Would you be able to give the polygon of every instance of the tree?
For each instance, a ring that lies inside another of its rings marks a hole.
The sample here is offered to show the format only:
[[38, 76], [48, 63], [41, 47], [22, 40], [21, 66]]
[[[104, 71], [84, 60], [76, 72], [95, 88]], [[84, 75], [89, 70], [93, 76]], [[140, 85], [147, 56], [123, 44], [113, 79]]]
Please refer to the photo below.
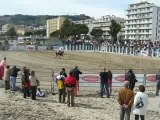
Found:
[[14, 28], [15, 27], [11, 27], [7, 32], [6, 35], [10, 37], [12, 38], [10, 39], [14, 39], [18, 37], [18, 36]]
[[110, 30], [107, 32], [110, 34], [111, 38], [113, 41], [113, 43], [116, 43], [117, 41], [117, 35], [121, 30], [121, 25], [114, 20], [111, 20]]
[[50, 35], [50, 37], [60, 37], [61, 33], [60, 30], [59, 30], [52, 32]]
[[103, 31], [104, 30], [98, 29], [94, 29], [96, 28], [92, 29], [91, 33], [90, 34], [96, 38], [102, 37]]

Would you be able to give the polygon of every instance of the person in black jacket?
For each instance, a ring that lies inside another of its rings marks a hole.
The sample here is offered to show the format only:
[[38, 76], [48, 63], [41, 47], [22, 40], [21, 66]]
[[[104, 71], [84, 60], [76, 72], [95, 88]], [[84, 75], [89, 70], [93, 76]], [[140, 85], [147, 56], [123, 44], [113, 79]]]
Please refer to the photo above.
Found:
[[76, 79], [76, 88], [74, 90], [74, 96], [77, 96], [77, 91], [79, 91], [79, 74], [83, 74], [82, 73], [78, 68], [78, 66], [75, 66], [74, 70], [73, 68], [73, 73]]
[[107, 94], [107, 98], [111, 97], [109, 95], [108, 82], [108, 72], [106, 72], [106, 68], [105, 67], [103, 72], [100, 72], [100, 76], [101, 84], [100, 85], [101, 89], [100, 94], [101, 98], [103, 98], [104, 88], [105, 87]]
[[133, 90], [135, 86], [136, 81], [137, 83], [136, 77], [132, 70], [133, 69], [129, 69], [129, 70], [125, 75], [125, 80], [129, 81], [129, 89]]
[[10, 82], [11, 90], [14, 91], [16, 90], [16, 80], [18, 73], [20, 70], [21, 69], [19, 69], [15, 66], [11, 69], [10, 74]]

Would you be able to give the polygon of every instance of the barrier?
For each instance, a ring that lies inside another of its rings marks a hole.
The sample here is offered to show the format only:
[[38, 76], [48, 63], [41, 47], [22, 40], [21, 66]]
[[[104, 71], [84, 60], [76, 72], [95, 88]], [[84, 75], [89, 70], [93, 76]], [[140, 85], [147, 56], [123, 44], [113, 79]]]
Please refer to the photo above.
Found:
[[149, 50], [139, 50], [131, 46], [129, 47], [116, 45], [112, 46], [108, 45], [90, 45], [92, 44], [88, 45], [85, 44], [81, 45], [73, 45], [69, 44], [71, 45], [64, 45], [65, 50], [72, 51], [84, 51], [88, 52], [86, 51], [103, 52], [115, 53], [124, 54], [130, 55], [141, 56], [145, 56], [156, 57], [160, 57], [160, 48], [152, 48]]

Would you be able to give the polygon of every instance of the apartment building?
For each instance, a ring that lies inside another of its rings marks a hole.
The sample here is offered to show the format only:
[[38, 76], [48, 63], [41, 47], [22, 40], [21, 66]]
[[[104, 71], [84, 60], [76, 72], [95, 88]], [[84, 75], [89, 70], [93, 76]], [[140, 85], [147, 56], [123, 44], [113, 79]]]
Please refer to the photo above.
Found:
[[99, 19], [96, 19], [94, 22], [94, 28], [101, 29], [103, 30], [103, 35], [101, 36], [105, 39], [106, 39], [110, 40], [111, 38], [111, 37], [108, 32], [110, 29], [111, 28], [109, 28], [111, 24], [111, 20], [114, 20], [121, 25], [122, 29], [121, 30], [118, 34], [118, 38], [121, 34], [121, 36], [124, 36], [125, 29], [124, 28], [124, 22], [125, 22], [124, 18], [122, 18], [112, 15], [113, 16], [109, 15], [105, 15], [107, 16], [103, 16]]
[[60, 30], [61, 26], [62, 26], [64, 21], [65, 21], [65, 18], [63, 17], [57, 17], [59, 18], [51, 19], [47, 20], [47, 27], [46, 28], [47, 38], [49, 38], [51, 33], [55, 31]]
[[125, 23], [125, 39], [134, 40], [160, 40], [160, 7], [156, 6], [155, 4], [146, 2], [144, 1], [145, 2], [133, 3], [135, 4], [130, 4], [127, 10], [127, 17]]

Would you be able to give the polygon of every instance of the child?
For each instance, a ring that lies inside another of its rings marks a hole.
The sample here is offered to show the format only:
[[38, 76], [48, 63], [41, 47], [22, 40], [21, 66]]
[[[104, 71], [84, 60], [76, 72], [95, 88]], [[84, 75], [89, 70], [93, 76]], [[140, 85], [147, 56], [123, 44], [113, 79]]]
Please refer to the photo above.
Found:
[[[58, 75], [56, 78], [57, 88], [59, 92], [59, 100], [60, 104], [62, 101], [64, 104], [65, 100], [65, 88], [64, 81], [65, 77], [62, 75]], [[62, 98], [63, 96], [63, 100], [61, 100]]]
[[30, 85], [29, 74], [29, 70], [25, 69], [24, 70], [24, 98], [25, 98], [27, 97], [25, 96], [30, 97], [30, 91], [29, 93]]

